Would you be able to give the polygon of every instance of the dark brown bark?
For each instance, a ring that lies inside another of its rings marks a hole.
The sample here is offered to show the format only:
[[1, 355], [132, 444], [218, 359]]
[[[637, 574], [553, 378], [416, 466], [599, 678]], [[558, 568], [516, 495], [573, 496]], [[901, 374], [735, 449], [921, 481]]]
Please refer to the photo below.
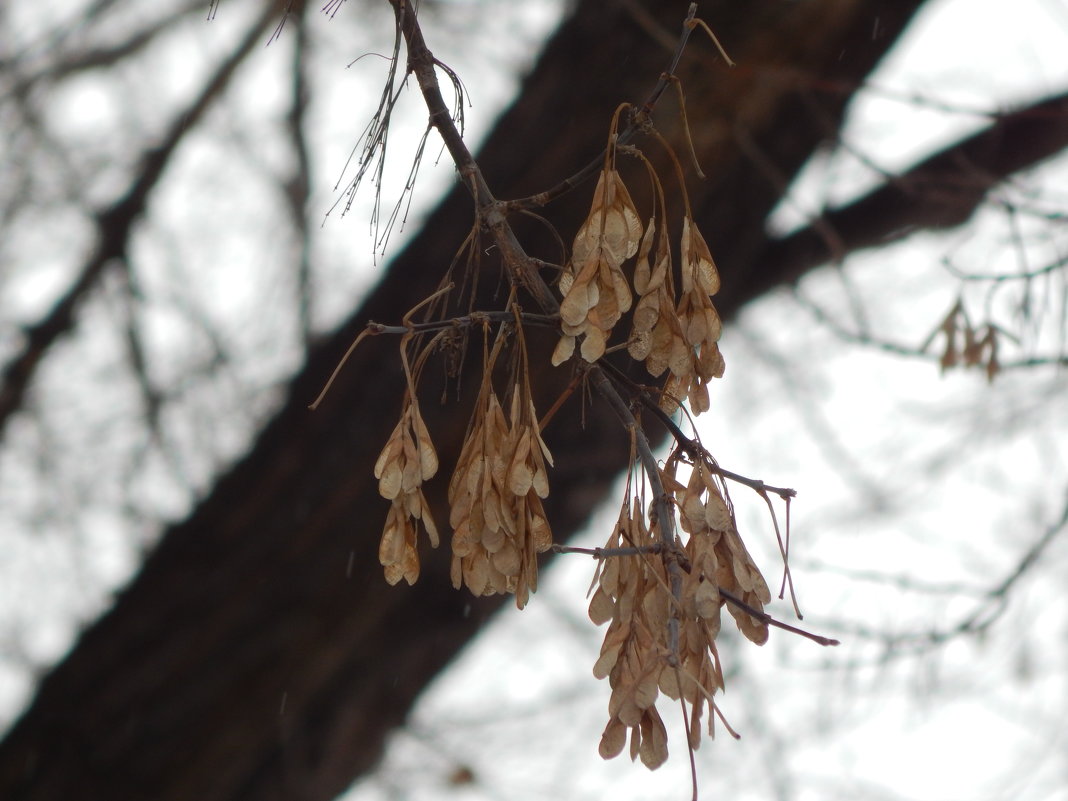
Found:
[[[376, 560], [377, 541], [386, 508], [372, 474], [373, 463], [398, 414], [402, 379], [394, 342], [377, 339], [361, 345], [317, 413], [306, 408], [366, 320], [394, 322], [431, 290], [471, 225], [471, 199], [457, 186], [346, 326], [311, 352], [284, 405], [246, 458], [232, 469], [187, 520], [169, 530], [110, 612], [85, 632], [73, 652], [43, 681], [33, 704], [0, 746], [0, 797], [7, 799], [129, 798], [176, 799], [330, 799], [376, 763], [389, 730], [401, 723], [418, 694], [501, 603], [451, 590], [446, 549], [424, 553], [423, 576], [415, 588], [385, 586]], [[763, 223], [789, 180], [818, 145], [836, 131], [849, 96], [903, 29], [923, 0], [757, 0], [703, 3], [702, 10], [741, 67], [728, 72], [704, 43], [694, 41], [680, 67], [699, 157], [710, 180], [690, 186], [699, 222], [719, 261], [724, 287], [717, 304], [727, 319], [760, 293], [798, 273], [756, 259], [770, 247]], [[576, 171], [602, 146], [611, 112], [621, 100], [641, 101], [664, 67], [677, 32], [687, 4], [647, 1], [638, 17], [623, 4], [584, 0], [548, 44], [537, 66], [483, 148], [478, 160], [497, 197], [524, 197]], [[627, 441], [607, 414], [590, 414], [583, 429], [573, 402], [545, 432], [557, 461], [547, 510], [558, 540], [567, 538], [588, 518], [626, 458]], [[466, 426], [474, 368], [443, 406], [438, 371], [431, 367], [423, 383], [423, 409], [446, 469], [454, 461]], [[588, 209], [589, 187], [568, 195], [545, 211], [568, 239]], [[548, 366], [546, 333], [533, 357], [541, 410], [570, 378]], [[519, 224], [525, 245], [537, 256], [558, 261], [557, 247], [538, 225]], [[658, 118], [670, 139], [680, 143], [667, 99]], [[441, 514], [445, 477], [440, 475], [427, 494]], [[493, 273], [481, 280], [487, 305], [498, 281]]]

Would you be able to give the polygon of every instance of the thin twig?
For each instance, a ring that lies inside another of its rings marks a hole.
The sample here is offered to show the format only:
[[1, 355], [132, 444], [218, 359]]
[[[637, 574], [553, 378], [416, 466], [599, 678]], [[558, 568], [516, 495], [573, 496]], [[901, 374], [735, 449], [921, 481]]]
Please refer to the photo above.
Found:
[[[628, 123], [615, 137], [612, 146], [616, 147], [629, 143], [636, 135], [647, 127], [653, 110], [666, 90], [671, 84], [681, 58], [695, 25], [696, 3], [690, 3], [687, 16], [683, 23], [683, 29], [667, 70], [663, 72], [646, 100], [632, 115]], [[583, 168], [550, 189], [528, 197], [508, 201], [503, 204], [505, 212], [519, 211], [542, 207], [564, 195], [591, 178], [601, 169], [608, 147], [604, 149]]]

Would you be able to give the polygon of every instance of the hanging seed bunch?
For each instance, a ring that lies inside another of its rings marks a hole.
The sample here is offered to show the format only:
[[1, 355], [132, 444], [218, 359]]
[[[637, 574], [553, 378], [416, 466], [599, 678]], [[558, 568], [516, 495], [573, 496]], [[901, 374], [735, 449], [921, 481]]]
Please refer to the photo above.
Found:
[[391, 502], [379, 547], [379, 556], [388, 584], [395, 585], [403, 578], [410, 586], [418, 579], [420, 567], [417, 548], [418, 521], [422, 522], [432, 546], [438, 547], [439, 535], [422, 490], [422, 484], [437, 472], [439, 460], [420, 412], [415, 393], [415, 382], [408, 364], [405, 338], [401, 345], [402, 360], [409, 386], [405, 398], [401, 417], [376, 462], [374, 474], [379, 481], [379, 493]]
[[583, 336], [580, 354], [588, 362], [594, 362], [604, 354], [608, 337], [623, 314], [631, 308], [632, 295], [621, 265], [637, 252], [642, 236], [642, 226], [636, 208], [618, 172], [606, 166], [599, 176], [591, 210], [574, 239], [571, 265], [561, 276], [560, 286], [564, 296], [560, 308], [562, 336], [553, 354], [552, 363], [558, 366], [574, 354], [576, 337]]
[[[726, 492], [703, 462], [694, 463], [685, 486], [675, 478], [681, 462], [681, 452], [676, 450], [666, 462], [662, 475], [664, 486], [674, 495], [682, 530], [690, 535], [684, 549], [692, 568], [684, 580], [683, 601], [684, 611], [693, 612], [708, 623], [713, 638], [720, 630], [720, 609], [725, 603], [719, 591], [724, 590], [759, 613], [771, 599], [770, 590], [739, 536], [729, 507], [725, 499]], [[730, 610], [743, 634], [758, 646], [764, 644], [769, 636], [767, 623], [731, 604]]]
[[[667, 669], [669, 600], [666, 572], [660, 558], [644, 555], [608, 559], [596, 578], [597, 586], [589, 607], [589, 616], [597, 626], [607, 622], [609, 626], [593, 674], [600, 679], [608, 678], [612, 692], [609, 703], [609, 721], [602, 735], [598, 752], [607, 760], [621, 753], [630, 732], [630, 755], [632, 759], [640, 758], [648, 768], [655, 769], [667, 759], [667, 736], [664, 724], [655, 706], [663, 672]], [[649, 548], [659, 542], [659, 532], [646, 527], [641, 503], [636, 498], [624, 507], [605, 548]]]
[[[631, 287], [622, 268], [625, 261], [637, 254], [632, 286], [638, 298], [627, 343], [628, 353], [655, 377], [668, 373], [662, 389], [661, 409], [672, 414], [685, 399], [695, 416], [709, 409], [708, 381], [724, 374], [724, 361], [718, 346], [723, 324], [711, 299], [719, 290], [720, 278], [709, 248], [693, 219], [681, 174], [679, 183], [685, 206], [679, 245], [681, 294], [677, 294], [669, 239], [665, 230], [657, 227], [655, 216], [643, 227], [633, 201], [614, 163], [613, 137], [594, 194], [591, 210], [574, 239], [571, 262], [561, 275], [561, 336], [551, 360], [557, 366], [571, 357], [581, 336], [581, 358], [592, 363], [603, 355], [614, 327], [634, 303]], [[660, 201], [661, 214], [666, 211], [662, 186], [651, 164], [638, 153], [649, 170]]]
[[[707, 732], [714, 737], [714, 721], [719, 712], [713, 696], [725, 686], [715, 641], [720, 631], [721, 587], [759, 613], [770, 600], [769, 589], [738, 535], [724, 492], [703, 464], [694, 465], [685, 485], [676, 478], [682, 455], [676, 451], [661, 470], [661, 482], [674, 497], [682, 530], [690, 536], [682, 548], [679, 589], [673, 591], [665, 560], [652, 553], [664, 553], [657, 523], [649, 527], [636, 499], [629, 509], [625, 507], [605, 549], [611, 553], [630, 546], [638, 555], [612, 557], [598, 571], [588, 616], [598, 625], [610, 622], [593, 675], [608, 679], [612, 692], [609, 704], [609, 721], [601, 738], [600, 753], [605, 759], [621, 754], [630, 730], [630, 755], [653, 769], [667, 758], [666, 731], [655, 706], [659, 692], [688, 706], [688, 746], [699, 748], [704, 710], [709, 709]], [[755, 644], [763, 644], [769, 636], [766, 622], [732, 606], [731, 610], [742, 633]]]
[[921, 346], [921, 351], [925, 353], [940, 334], [945, 337], [945, 345], [940, 360], [941, 372], [958, 367], [980, 367], [985, 370], [988, 382], [993, 382], [1001, 368], [998, 356], [999, 338], [1007, 338], [1018, 343], [1015, 337], [994, 324], [989, 322], [979, 326], [973, 326], [966, 311], [962, 300], [958, 299], [947, 315]]
[[520, 328], [517, 338], [520, 377], [513, 383], [509, 417], [507, 421], [491, 381], [492, 367], [504, 338], [499, 338], [492, 357], [488, 357], [473, 418], [449, 487], [450, 523], [453, 529], [451, 575], [455, 587], [465, 586], [476, 595], [515, 593], [517, 606], [521, 609], [537, 586], [537, 554], [551, 548], [552, 538], [542, 501], [549, 493], [546, 463], [552, 464], [551, 454], [541, 437], [529, 385], [525, 346]]
[[688, 400], [691, 412], [696, 416], [709, 409], [708, 381], [723, 376], [724, 362], [718, 346], [723, 325], [710, 297], [719, 290], [719, 276], [708, 246], [688, 212], [683, 218], [680, 248], [682, 294], [676, 301], [670, 247], [666, 235], [656, 236], [655, 254], [652, 254], [655, 225], [651, 220], [635, 267], [634, 284], [639, 297], [633, 317], [627, 352], [636, 360], [643, 361], [650, 375], [658, 377], [669, 371], [662, 393], [661, 409], [672, 414], [682, 400]]

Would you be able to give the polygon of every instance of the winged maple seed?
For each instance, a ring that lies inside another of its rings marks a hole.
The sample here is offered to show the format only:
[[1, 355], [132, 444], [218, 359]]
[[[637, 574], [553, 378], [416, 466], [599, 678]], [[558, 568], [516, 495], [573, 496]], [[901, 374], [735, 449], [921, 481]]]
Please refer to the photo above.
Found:
[[552, 356], [552, 363], [558, 366], [573, 355], [577, 337], [584, 336], [580, 351], [582, 358], [591, 363], [603, 356], [609, 335], [623, 314], [631, 308], [632, 296], [627, 280], [621, 269], [623, 262], [635, 254], [642, 239], [642, 225], [634, 204], [618, 172], [605, 168], [600, 174], [590, 213], [574, 238], [571, 262], [568, 269], [562, 274], [560, 284], [563, 297], [560, 308], [562, 335]]
[[417, 580], [420, 568], [416, 545], [417, 537], [417, 519], [422, 521], [432, 545], [436, 547], [439, 541], [438, 533], [422, 490], [422, 484], [437, 472], [438, 462], [436, 453], [414, 397], [408, 394], [400, 420], [390, 436], [375, 465], [374, 474], [379, 481], [379, 493], [392, 502], [387, 516], [379, 549], [379, 559], [384, 568], [386, 580], [393, 586], [403, 579], [412, 585]]
[[541, 499], [549, 495], [545, 462], [552, 464], [551, 456], [541, 437], [528, 386], [515, 384], [508, 422], [486, 372], [472, 423], [449, 487], [450, 523], [453, 529], [451, 575], [455, 588], [465, 584], [475, 595], [515, 592], [517, 606], [522, 608], [537, 585], [537, 553], [550, 549], [553, 540]]

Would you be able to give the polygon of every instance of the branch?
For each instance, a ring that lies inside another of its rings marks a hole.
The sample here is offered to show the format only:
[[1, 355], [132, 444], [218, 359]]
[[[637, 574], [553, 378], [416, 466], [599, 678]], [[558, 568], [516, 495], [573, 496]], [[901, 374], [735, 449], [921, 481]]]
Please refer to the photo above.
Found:
[[[818, 222], [769, 243], [753, 261], [763, 267], [754, 274], [758, 283], [763, 275], [778, 283], [799, 278], [806, 271], [848, 253], [900, 240], [917, 230], [957, 227], [968, 220], [992, 188], [1013, 174], [1048, 159], [1068, 147], [1068, 92], [995, 117], [993, 124], [930, 157], [851, 204], [824, 213]], [[826, 240], [828, 227], [836, 233], [835, 244], [841, 247], [841, 253], [832, 253]]]

